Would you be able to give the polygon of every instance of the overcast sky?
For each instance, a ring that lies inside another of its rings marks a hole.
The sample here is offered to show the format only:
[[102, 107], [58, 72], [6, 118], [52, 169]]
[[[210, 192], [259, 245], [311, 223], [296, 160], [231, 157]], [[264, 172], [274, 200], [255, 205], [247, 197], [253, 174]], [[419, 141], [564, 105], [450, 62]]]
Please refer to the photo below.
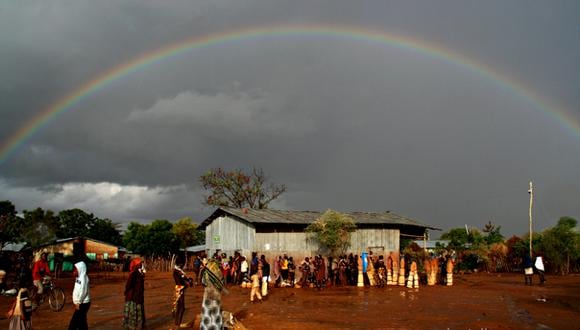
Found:
[[[287, 184], [289, 190], [270, 207], [290, 210], [393, 211], [446, 230], [466, 225], [481, 228], [489, 221], [501, 226], [505, 236], [526, 234], [528, 226], [528, 180], [535, 181], [534, 230], [541, 230], [555, 225], [560, 216], [580, 216], [580, 1], [355, 1], [269, 0], [97, 1], [3, 1], [0, 5], [0, 141], [3, 145], [31, 119], [103, 72], [157, 49], [190, 38], [257, 27], [293, 24], [335, 24], [379, 31], [409, 40], [421, 40], [490, 70], [487, 75], [426, 51], [401, 48], [350, 37], [340, 38], [311, 34], [236, 40], [197, 49], [145, 67], [103, 87], [52, 120], [0, 163], [0, 200], [11, 200], [19, 211], [40, 207], [57, 211], [76, 207], [119, 223], [160, 219], [176, 220], [188, 216], [200, 222], [213, 211], [201, 204], [203, 194], [197, 178], [210, 168], [263, 168], [271, 182]], [[492, 72], [502, 75], [503, 84]]]

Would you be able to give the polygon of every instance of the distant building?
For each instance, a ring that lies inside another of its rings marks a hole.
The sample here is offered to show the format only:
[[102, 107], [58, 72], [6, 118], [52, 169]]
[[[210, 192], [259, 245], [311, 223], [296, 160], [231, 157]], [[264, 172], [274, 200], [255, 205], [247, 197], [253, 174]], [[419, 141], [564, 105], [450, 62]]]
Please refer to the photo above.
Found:
[[75, 237], [73, 238], [69, 238], [56, 240], [54, 243], [47, 244], [34, 249], [34, 254], [38, 255], [43, 252], [47, 252], [49, 255], [49, 264], [52, 272], [54, 269], [56, 263], [62, 263], [62, 271], [72, 271], [73, 267], [73, 262], [68, 259], [75, 255], [85, 255], [90, 259], [96, 261], [119, 258], [119, 247], [112, 244], [89, 238], [79, 237]]
[[[216, 252], [224, 252], [230, 255], [236, 251], [248, 256], [253, 250], [268, 257], [280, 255], [285, 253], [296, 257], [311, 256], [319, 252], [319, 247], [317, 243], [308, 239], [308, 234], [304, 232], [305, 228], [321, 216], [323, 212], [307, 211], [291, 211], [267, 209], [255, 209], [220, 207], [200, 224], [200, 229], [205, 229], [206, 237], [206, 252], [210, 255]], [[363, 251], [371, 251], [375, 254], [386, 254], [392, 251], [398, 252], [401, 236], [416, 239], [424, 236], [427, 229], [440, 230], [412, 219], [388, 211], [382, 213], [360, 212], [344, 213], [352, 217], [357, 227], [356, 231], [351, 234], [351, 243], [348, 251], [358, 255]]]

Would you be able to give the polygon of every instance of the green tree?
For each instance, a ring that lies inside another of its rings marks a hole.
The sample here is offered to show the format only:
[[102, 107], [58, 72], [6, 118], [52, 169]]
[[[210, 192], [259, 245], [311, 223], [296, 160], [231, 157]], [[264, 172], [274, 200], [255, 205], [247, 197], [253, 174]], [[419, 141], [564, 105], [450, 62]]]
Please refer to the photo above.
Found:
[[491, 245], [495, 243], [500, 243], [504, 241], [504, 237], [501, 233], [501, 226], [497, 226], [490, 221], [484, 226], [485, 227], [481, 230], [486, 234], [484, 238], [484, 239], [487, 245]]
[[556, 226], [545, 231], [543, 235], [540, 247], [551, 264], [551, 267], [556, 271], [564, 275], [569, 273], [571, 261], [573, 261], [580, 257], [580, 234], [574, 230], [578, 221], [571, 217], [561, 217]]
[[515, 235], [506, 240], [507, 252], [507, 257], [506, 255], [508, 266], [509, 266], [508, 270], [518, 269], [522, 267], [522, 263], [525, 256], [529, 254], [529, 248], [526, 243], [523, 239]]
[[178, 253], [179, 249], [179, 240], [173, 232], [173, 224], [167, 220], [155, 220], [149, 225], [143, 225], [133, 222], [130, 223], [124, 237], [125, 246], [133, 252], [146, 256], [166, 256]]
[[204, 204], [212, 206], [225, 206], [241, 208], [245, 207], [257, 209], [266, 209], [271, 201], [277, 198], [286, 191], [286, 185], [267, 184], [265, 176], [262, 169], [253, 169], [251, 174], [245, 174], [242, 170], [238, 169], [231, 171], [226, 171], [221, 168], [216, 168], [209, 171], [200, 177], [200, 181], [204, 189], [208, 190], [210, 194], [204, 197]]
[[88, 237], [116, 245], [122, 245], [122, 238], [119, 229], [119, 224], [113, 222], [109, 219], [96, 219], [87, 234], [87, 238]]
[[441, 235], [441, 240], [449, 240], [448, 248], [456, 250], [474, 249], [484, 242], [484, 238], [480, 232], [476, 228], [472, 228], [468, 230], [465, 228], [454, 228], [446, 232]]
[[55, 233], [58, 238], [87, 237], [99, 240], [117, 245], [121, 245], [121, 236], [119, 230], [119, 225], [114, 223], [109, 219], [100, 219], [91, 214], [77, 208], [75, 209], [64, 210], [58, 213], [55, 229]]
[[173, 224], [173, 232], [178, 239], [180, 248], [184, 249], [184, 255], [186, 264], [187, 262], [187, 252], [185, 249], [190, 246], [200, 244], [205, 240], [205, 236], [203, 232], [197, 229], [198, 225], [194, 223], [190, 217], [184, 217]]
[[332, 210], [328, 210], [306, 228], [306, 232], [313, 233], [315, 240], [323, 247], [327, 249], [330, 255], [336, 257], [341, 254], [343, 254], [350, 245], [350, 234], [356, 230], [356, 226], [353, 219], [347, 215]]
[[54, 233], [54, 230], [56, 222], [54, 214], [51, 210], [43, 210], [42, 208], [38, 208], [32, 211], [23, 210], [24, 215], [23, 224], [22, 239], [33, 248], [53, 242], [56, 237]]
[[142, 250], [144, 250], [143, 246], [145, 245], [144, 240], [146, 236], [147, 226], [136, 222], [130, 222], [125, 233], [123, 237], [124, 246], [130, 251], [136, 253], [141, 253]]
[[205, 236], [203, 232], [197, 229], [198, 225], [194, 223], [190, 217], [184, 217], [173, 224], [173, 232], [179, 240], [180, 246], [183, 249], [189, 246], [195, 245], [202, 244], [205, 238]]
[[96, 220], [95, 216], [77, 208], [74, 209], [64, 210], [58, 213], [57, 218], [57, 225], [55, 231], [56, 236], [59, 238], [70, 238], [80, 236], [87, 237], [90, 230], [95, 224]]
[[5, 244], [11, 242], [16, 242], [20, 241], [20, 237], [22, 229], [23, 223], [21, 219], [17, 217], [15, 205], [11, 201], [5, 200], [7, 201], [0, 201], [0, 251], [4, 248]]

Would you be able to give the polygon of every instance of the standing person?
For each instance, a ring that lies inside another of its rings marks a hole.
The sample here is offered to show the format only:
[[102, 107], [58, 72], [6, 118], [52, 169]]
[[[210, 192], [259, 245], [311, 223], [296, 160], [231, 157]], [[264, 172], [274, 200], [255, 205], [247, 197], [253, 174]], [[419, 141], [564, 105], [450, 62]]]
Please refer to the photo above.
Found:
[[367, 275], [370, 287], [376, 286], [375, 275], [376, 275], [374, 258], [372, 255], [372, 250], [368, 256], [367, 254]]
[[405, 265], [405, 257], [403, 256], [401, 256], [399, 264], [399, 270], [398, 285], [401, 286], [405, 286], [405, 274], [406, 270]]
[[49, 275], [50, 269], [47, 260], [47, 252], [42, 252], [40, 259], [35, 262], [33, 266], [32, 275], [34, 285], [37, 289], [36, 301], [34, 302], [38, 305], [43, 293], [43, 286], [42, 282], [44, 277]]
[[453, 272], [454, 262], [452, 257], [450, 256], [449, 256], [446, 263], [446, 285], [448, 286], [452, 286], [453, 284]]
[[74, 264], [74, 274], [76, 277], [72, 297], [75, 310], [68, 327], [69, 330], [83, 330], [88, 329], [87, 314], [90, 307], [90, 301], [89, 278], [87, 274], [87, 269], [86, 265], [82, 260]]
[[526, 285], [532, 285], [533, 269], [533, 265], [531, 257], [527, 254], [526, 254], [523, 259], [523, 263], [522, 265], [524, 270], [525, 284]]
[[[18, 257], [18, 269], [17, 273], [18, 273], [17, 277], [18, 281], [18, 288], [29, 288], [33, 284], [32, 275], [29, 265], [28, 259], [26, 255], [21, 252]], [[30, 292], [27, 293], [30, 295]]]
[[123, 328], [126, 330], [130, 330], [145, 329], [144, 291], [144, 270], [142, 262], [139, 258], [135, 258], [131, 261], [130, 268], [130, 273], [126, 285], [124, 293], [125, 297]]
[[431, 276], [431, 280], [432, 284], [430, 285], [434, 285], [437, 284], [437, 280], [439, 269], [439, 263], [436, 256], [432, 256], [430, 260]]
[[32, 315], [32, 304], [29, 298], [29, 294], [28, 290], [24, 287], [19, 289], [18, 294], [10, 310], [7, 315], [9, 319], [9, 330], [28, 330], [32, 329], [31, 317]]
[[354, 257], [352, 253], [350, 253], [347, 260], [347, 265], [345, 271], [345, 272], [347, 279], [347, 284], [350, 285], [356, 284], [356, 282], [353, 278], [353, 273], [355, 273], [356, 266], [354, 262]]
[[280, 264], [281, 273], [282, 279], [282, 286], [286, 286], [287, 285], [288, 277], [288, 272], [289, 274], [288, 267], [288, 257], [285, 253]]
[[6, 275], [6, 271], [2, 269], [0, 269], [0, 294], [4, 294], [7, 288], [6, 284], [4, 283], [4, 279]]
[[375, 265], [377, 276], [376, 275], [377, 280], [376, 283], [378, 287], [383, 287], [386, 283], [386, 268], [383, 255], [379, 255], [378, 260]]
[[543, 285], [546, 280], [545, 279], [544, 274], [545, 272], [543, 260], [541, 256], [537, 256], [535, 262], [534, 267], [535, 265], [536, 270], [538, 273], [540, 280], [540, 285]]
[[175, 284], [174, 302], [173, 303], [172, 313], [174, 317], [174, 323], [176, 326], [180, 326], [182, 322], [183, 316], [185, 309], [185, 292], [186, 288], [192, 286], [193, 282], [192, 278], [187, 277], [186, 273], [182, 270], [183, 260], [178, 260], [175, 265], [173, 272], [173, 277]]
[[234, 260], [232, 264], [231, 271], [232, 276], [233, 280], [233, 284], [236, 285], [240, 284], [241, 280], [241, 270], [240, 272], [241, 266], [241, 259], [242, 257], [239, 252], [236, 251], [234, 256]]
[[249, 269], [248, 263], [246, 259], [246, 256], [242, 256], [240, 268], [241, 270], [242, 282], [241, 287], [244, 288], [245, 288], [249, 286], [248, 267]]
[[446, 260], [444, 256], [441, 256], [440, 259], [440, 271], [441, 269], [440, 276], [440, 282], [442, 285], [446, 285], [447, 281], [447, 276]]
[[267, 261], [265, 257], [265, 255], [261, 255], [260, 259], [262, 266], [262, 297], [266, 297], [268, 293], [268, 284], [270, 276], [270, 265]]
[[326, 267], [325, 262], [322, 256], [318, 255], [319, 256], [315, 256], [315, 279], [316, 287], [320, 290], [324, 287], [326, 286]]
[[392, 285], [394, 284], [393, 279], [393, 275], [392, 271], [393, 269], [393, 265], [392, 252], [388, 255], [387, 260], [386, 266], [387, 278], [387, 285]]
[[291, 255], [288, 259], [288, 278], [289, 284], [287, 284], [291, 287], [294, 287], [296, 276], [295, 278], [296, 270], [296, 266], [295, 264], [292, 256]]
[[426, 274], [426, 279], [427, 285], [434, 285], [434, 283], [432, 283], [432, 277], [431, 260], [429, 256], [426, 256], [423, 262], [423, 267]]
[[256, 272], [251, 275], [251, 285], [250, 302], [253, 302], [255, 296], [261, 303], [262, 299], [262, 298], [260, 294], [260, 277], [259, 277], [257, 272]]
[[302, 275], [300, 281], [299, 286], [303, 288], [308, 286], [309, 285], [310, 273], [311, 269], [309, 259], [309, 257], [305, 257], [300, 266], [299, 267], [299, 271], [300, 269]]
[[201, 261], [201, 259], [199, 255], [196, 255], [195, 259], [193, 263], [193, 273], [195, 276], [195, 284], [198, 285], [199, 285], [200, 279]]
[[339, 281], [341, 286], [343, 286], [347, 285], [347, 272], [346, 274], [347, 267], [347, 263], [346, 256], [344, 255], [340, 257], [339, 266]]
[[392, 281], [393, 285], [398, 285], [399, 267], [399, 260], [398, 253], [394, 252], [391, 252], [390, 255], [392, 259]]
[[224, 283], [227, 284], [229, 284], [228, 283], [230, 268], [231, 263], [229, 261], [226, 253], [222, 253], [220, 262], [221, 262], [220, 266], [222, 273], [223, 278], [224, 276]]
[[417, 265], [416, 261], [412, 259], [410, 265], [409, 269], [409, 273], [407, 281], [407, 288], [417, 288], [419, 287], [419, 283], [417, 269]]
[[252, 252], [251, 255], [252, 255], [250, 265], [250, 273], [252, 274], [256, 272], [257, 272], [258, 268], [259, 260], [257, 253], [258, 252]]
[[280, 287], [281, 279], [281, 272], [280, 265], [282, 257], [280, 256], [278, 256], [275, 260], [273, 264], [274, 267], [273, 272], [273, 277], [272, 279], [274, 283], [275, 287]]

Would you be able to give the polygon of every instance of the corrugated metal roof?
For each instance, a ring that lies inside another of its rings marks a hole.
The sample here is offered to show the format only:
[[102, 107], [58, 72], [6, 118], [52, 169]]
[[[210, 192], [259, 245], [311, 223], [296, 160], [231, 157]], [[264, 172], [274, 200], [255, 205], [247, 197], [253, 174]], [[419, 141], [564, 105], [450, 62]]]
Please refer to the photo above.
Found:
[[204, 251], [206, 250], [206, 246], [204, 243], [203, 245], [199, 245], [191, 246], [185, 248], [185, 251], [190, 252], [199, 252]]
[[[225, 213], [235, 216], [251, 223], [278, 224], [310, 224], [320, 217], [324, 213], [317, 211], [293, 211], [285, 210], [263, 209], [220, 207], [211, 215], [201, 223], [201, 227], [205, 227], [216, 218], [221, 216]], [[367, 225], [380, 224], [387, 224], [412, 226], [440, 230], [438, 228], [427, 225], [413, 219], [388, 211], [383, 213], [363, 212], [343, 212], [353, 218], [356, 225], [363, 224]]]

